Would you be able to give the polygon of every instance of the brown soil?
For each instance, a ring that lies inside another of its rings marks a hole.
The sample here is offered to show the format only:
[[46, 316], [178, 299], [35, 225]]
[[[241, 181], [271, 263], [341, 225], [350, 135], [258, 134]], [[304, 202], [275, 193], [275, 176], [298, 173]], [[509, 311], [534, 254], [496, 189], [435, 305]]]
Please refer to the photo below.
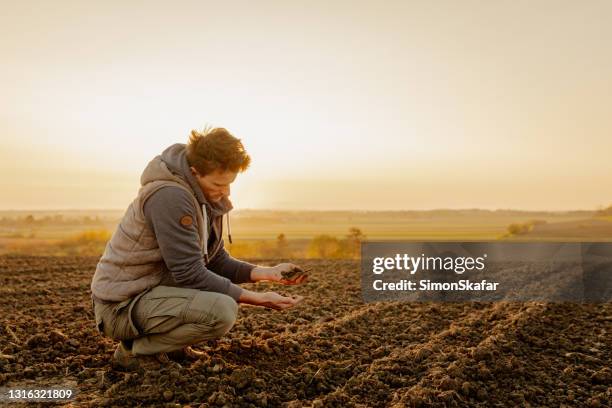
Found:
[[285, 271], [281, 272], [282, 279], [292, 281], [303, 275], [305, 275], [307, 271], [305, 271], [298, 267], [294, 267], [294, 268], [288, 271]]
[[[363, 303], [360, 294], [359, 264], [354, 261], [307, 261], [299, 263], [310, 270], [307, 285], [281, 287], [283, 292], [307, 297], [298, 307], [281, 312], [246, 306], [240, 307], [239, 320], [227, 336], [216, 342], [198, 344], [195, 348], [207, 352], [208, 358], [175, 368], [139, 374], [113, 370], [109, 362], [116, 343], [99, 335], [95, 329], [89, 298], [89, 285], [97, 258], [0, 257], [0, 387], [72, 385], [80, 390], [73, 406], [238, 406], [251, 407], [396, 406], [607, 406], [612, 395], [612, 334], [612, 309], [610, 304], [591, 305], [527, 303]], [[259, 284], [260, 288], [278, 287], [271, 284]]]

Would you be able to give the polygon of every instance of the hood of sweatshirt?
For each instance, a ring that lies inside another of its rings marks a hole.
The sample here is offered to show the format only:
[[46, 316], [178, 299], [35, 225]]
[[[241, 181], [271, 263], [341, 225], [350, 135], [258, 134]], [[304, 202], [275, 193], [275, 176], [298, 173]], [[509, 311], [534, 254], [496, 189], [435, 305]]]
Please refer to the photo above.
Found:
[[205, 221], [205, 243], [208, 236], [208, 218], [222, 216], [227, 214], [228, 232], [230, 243], [232, 242], [231, 237], [231, 232], [229, 220], [229, 213], [233, 208], [231, 201], [226, 197], [219, 201], [211, 203], [207, 201], [196, 179], [192, 174], [186, 156], [186, 145], [178, 143], [169, 147], [151, 161], [142, 173], [140, 181], [142, 185], [158, 180], [172, 180], [176, 177], [180, 178], [190, 186], [197, 200], [202, 207]]
[[[200, 205], [205, 205], [210, 212], [212, 216], [221, 216], [227, 213], [233, 209], [233, 205], [228, 198], [224, 198], [218, 202], [209, 203], [206, 199], [196, 179], [191, 173], [186, 156], [186, 145], [177, 143], [164, 150], [161, 155], [155, 157], [144, 170], [141, 176], [141, 185], [158, 180], [171, 180], [172, 176], [181, 178], [188, 183], [195, 195]], [[160, 165], [160, 161], [164, 163], [170, 174]]]

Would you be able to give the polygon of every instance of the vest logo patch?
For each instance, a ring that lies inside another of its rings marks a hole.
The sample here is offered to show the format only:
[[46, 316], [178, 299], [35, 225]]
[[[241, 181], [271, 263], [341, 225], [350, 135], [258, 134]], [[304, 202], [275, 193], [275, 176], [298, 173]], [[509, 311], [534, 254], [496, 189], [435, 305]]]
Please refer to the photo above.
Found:
[[184, 215], [180, 220], [181, 225], [185, 226], [183, 227], [188, 227], [192, 225], [193, 223], [193, 219], [192, 217], [188, 215]]

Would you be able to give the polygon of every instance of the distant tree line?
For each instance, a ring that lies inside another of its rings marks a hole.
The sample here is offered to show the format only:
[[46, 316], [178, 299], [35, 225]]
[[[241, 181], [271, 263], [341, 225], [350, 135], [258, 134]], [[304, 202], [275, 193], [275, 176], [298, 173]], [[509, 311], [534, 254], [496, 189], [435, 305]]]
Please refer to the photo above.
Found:
[[94, 226], [101, 226], [107, 223], [116, 221], [113, 217], [113, 219], [105, 217], [84, 215], [86, 216], [70, 217], [65, 217], [61, 214], [51, 215], [36, 217], [30, 214], [24, 216], [10, 217], [5, 216], [0, 219], [0, 226], [11, 227], [24, 227], [47, 226], [79, 225]]
[[289, 240], [284, 233], [280, 233], [275, 240], [238, 241], [228, 246], [232, 256], [247, 258], [281, 258], [285, 259], [296, 258], [319, 258], [342, 259], [354, 259], [359, 258], [360, 254], [361, 243], [366, 237], [360, 229], [356, 227], [351, 227], [346, 236], [339, 238], [325, 234], [314, 236], [311, 240], [304, 242], [304, 240]]
[[518, 236], [526, 234], [533, 230], [534, 226], [541, 225], [548, 223], [544, 220], [531, 220], [523, 223], [514, 223], [510, 224], [507, 228], [507, 232], [506, 237]]
[[319, 235], [314, 237], [310, 242], [308, 249], [308, 256], [314, 258], [330, 258], [334, 259], [343, 258], [348, 258], [352, 259], [360, 257], [361, 242], [366, 238], [360, 229], [355, 227], [351, 227], [348, 234], [343, 239], [339, 239], [329, 235]]
[[597, 211], [596, 210], [596, 215], [599, 216], [612, 216], [612, 205], [609, 206], [601, 209]]

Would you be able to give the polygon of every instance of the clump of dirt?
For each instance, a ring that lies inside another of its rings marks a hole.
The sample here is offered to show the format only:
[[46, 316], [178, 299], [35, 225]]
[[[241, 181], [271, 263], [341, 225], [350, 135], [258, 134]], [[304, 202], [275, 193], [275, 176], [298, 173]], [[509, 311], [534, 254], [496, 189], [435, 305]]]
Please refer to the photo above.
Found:
[[[308, 284], [282, 287], [289, 295], [306, 297], [300, 305], [282, 312], [252, 307], [241, 307], [236, 325], [224, 338], [195, 345], [207, 358], [143, 373], [130, 373], [111, 368], [110, 359], [116, 344], [96, 332], [88, 287], [98, 259], [74, 257], [28, 257], [0, 256], [0, 386], [9, 387], [73, 384], [77, 391], [76, 406], [184, 406], [293, 407], [441, 406], [486, 406], [494, 403], [505, 406], [607, 406], [611, 396], [612, 376], [611, 305], [607, 304], [592, 305], [527, 303], [449, 303], [445, 304], [384, 302], [371, 304], [362, 303], [357, 261], [300, 261], [310, 269]], [[269, 283], [245, 285], [256, 290], [279, 290], [279, 286]]]
[[281, 274], [283, 280], [292, 281], [293, 281], [300, 277], [304, 275], [307, 275], [308, 270], [304, 270], [301, 268], [296, 266], [294, 267], [288, 271], [282, 271]]

